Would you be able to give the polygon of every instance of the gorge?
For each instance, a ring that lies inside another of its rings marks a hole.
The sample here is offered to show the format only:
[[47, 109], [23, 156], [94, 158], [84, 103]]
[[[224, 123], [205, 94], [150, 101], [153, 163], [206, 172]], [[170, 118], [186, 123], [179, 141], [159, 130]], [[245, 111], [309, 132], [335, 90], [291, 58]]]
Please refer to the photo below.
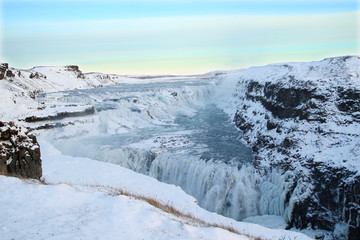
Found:
[[[325, 239], [360, 239], [360, 233], [360, 133], [360, 57], [337, 57], [317, 62], [277, 64], [227, 72], [220, 71], [198, 76], [141, 78], [98, 74], [82, 74], [78, 67], [58, 68], [38, 68], [26, 71], [11, 69], [9, 75], [4, 64], [3, 79], [12, 89], [8, 94], [18, 108], [22, 101], [31, 104], [17, 113], [2, 114], [11, 118], [60, 150], [62, 154], [93, 159], [116, 164], [155, 178], [163, 182], [180, 186], [183, 190], [197, 199], [199, 205], [206, 209], [237, 220], [251, 221], [256, 216], [273, 215], [282, 217], [287, 228], [328, 230]], [[69, 83], [56, 86], [60, 74]]]

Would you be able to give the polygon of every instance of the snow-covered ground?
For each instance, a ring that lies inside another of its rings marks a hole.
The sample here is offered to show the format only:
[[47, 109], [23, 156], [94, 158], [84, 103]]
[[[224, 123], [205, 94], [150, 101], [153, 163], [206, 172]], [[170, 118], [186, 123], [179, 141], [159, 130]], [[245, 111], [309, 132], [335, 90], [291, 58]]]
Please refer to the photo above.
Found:
[[[273, 230], [255, 224], [240, 222], [206, 211], [198, 206], [194, 198], [186, 194], [178, 187], [162, 183], [150, 177], [144, 176], [115, 165], [84, 158], [76, 158], [63, 155], [46, 142], [40, 141], [43, 163], [43, 182], [32, 180], [23, 180], [11, 177], [0, 176], [0, 190], [1, 194], [0, 203], [0, 233], [1, 239], [125, 239], [248, 239], [256, 238], [265, 239], [311, 239], [302, 234], [284, 230]], [[135, 197], [119, 194], [120, 190], [135, 196], [142, 196], [156, 200], [162, 204], [171, 206], [185, 214], [189, 214], [202, 221], [201, 223], [167, 213], [143, 200], [139, 200]], [[231, 228], [245, 235], [235, 234], [218, 227], [210, 227], [215, 224]], [[210, 226], [204, 226], [203, 222], [207, 222]]]

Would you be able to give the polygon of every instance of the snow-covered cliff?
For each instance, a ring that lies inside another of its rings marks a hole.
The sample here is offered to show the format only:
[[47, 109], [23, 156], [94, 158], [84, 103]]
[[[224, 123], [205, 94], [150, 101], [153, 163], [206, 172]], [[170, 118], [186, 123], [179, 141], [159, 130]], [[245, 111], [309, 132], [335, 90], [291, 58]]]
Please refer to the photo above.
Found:
[[219, 76], [219, 98], [218, 105], [226, 111], [233, 119], [237, 127], [242, 130], [242, 136], [255, 152], [255, 167], [265, 174], [274, 170], [279, 170], [286, 178], [287, 188], [286, 203], [289, 207], [289, 218], [288, 227], [304, 228], [308, 227], [339, 231], [345, 232], [349, 239], [360, 239], [360, 57], [339, 57], [326, 59], [318, 62], [277, 64], [229, 72]]

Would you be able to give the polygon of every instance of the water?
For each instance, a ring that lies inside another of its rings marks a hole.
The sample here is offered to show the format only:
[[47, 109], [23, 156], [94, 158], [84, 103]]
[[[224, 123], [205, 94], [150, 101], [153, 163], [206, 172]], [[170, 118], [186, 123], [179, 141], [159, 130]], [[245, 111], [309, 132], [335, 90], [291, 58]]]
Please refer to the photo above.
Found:
[[193, 196], [198, 200], [199, 205], [211, 211], [240, 220], [247, 217], [262, 214], [276, 214], [281, 215], [285, 212], [283, 188], [284, 181], [278, 173], [267, 176], [260, 176], [252, 166], [253, 158], [251, 149], [245, 145], [239, 137], [240, 133], [226, 114], [214, 104], [217, 100], [211, 99], [215, 90], [215, 86], [211, 81], [188, 81], [141, 84], [126, 84], [94, 89], [69, 91], [60, 93], [44, 94], [39, 96], [39, 100], [47, 103], [56, 109], [57, 106], [87, 104], [93, 105], [96, 110], [95, 115], [69, 120], [73, 124], [63, 128], [47, 130], [40, 133], [64, 154], [81, 157], [85, 157], [117, 164], [143, 174], [149, 175], [161, 181], [180, 186], [184, 191]]
[[244, 164], [252, 162], [252, 152], [239, 138], [239, 131], [233, 124], [225, 113], [213, 104], [209, 104], [197, 111], [196, 115], [192, 117], [182, 116], [178, 116], [175, 121], [178, 124], [187, 130], [195, 130], [196, 133], [189, 135], [190, 140], [194, 142], [195, 144], [191, 151], [192, 155], [196, 155], [200, 151], [195, 151], [200, 148], [201, 153], [200, 158], [207, 161], [212, 160], [235, 164], [240, 166]]

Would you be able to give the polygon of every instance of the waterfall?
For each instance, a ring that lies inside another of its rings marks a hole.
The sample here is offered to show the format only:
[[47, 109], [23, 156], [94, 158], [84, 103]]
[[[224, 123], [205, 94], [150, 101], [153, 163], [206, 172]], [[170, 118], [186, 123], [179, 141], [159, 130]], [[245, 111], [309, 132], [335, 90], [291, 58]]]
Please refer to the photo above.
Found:
[[152, 163], [149, 174], [159, 180], [171, 184], [179, 185], [184, 191], [193, 196], [198, 200], [199, 205], [210, 211], [216, 212], [223, 215], [239, 220], [249, 216], [257, 215], [257, 200], [258, 196], [256, 183], [259, 176], [254, 172], [252, 167], [243, 165], [240, 169], [221, 162], [205, 161], [193, 156], [175, 156], [168, 153], [158, 155]]
[[63, 128], [47, 130], [39, 133], [43, 136], [64, 154], [80, 157], [85, 157], [120, 165], [142, 174], [149, 175], [163, 182], [179, 186], [186, 192], [196, 198], [200, 206], [208, 210], [239, 220], [252, 216], [265, 214], [285, 216], [288, 208], [285, 204], [286, 183], [285, 178], [274, 170], [266, 174], [260, 174], [254, 169], [251, 149], [245, 146], [239, 136], [240, 134], [226, 114], [214, 105], [210, 104], [215, 101], [211, 97], [214, 91], [214, 85], [207, 82], [173, 83], [166, 83], [121, 85], [97, 89], [79, 90], [42, 95], [40, 100], [61, 106], [65, 104], [91, 104], [95, 106], [96, 112], [94, 116], [88, 116], [79, 123]]

